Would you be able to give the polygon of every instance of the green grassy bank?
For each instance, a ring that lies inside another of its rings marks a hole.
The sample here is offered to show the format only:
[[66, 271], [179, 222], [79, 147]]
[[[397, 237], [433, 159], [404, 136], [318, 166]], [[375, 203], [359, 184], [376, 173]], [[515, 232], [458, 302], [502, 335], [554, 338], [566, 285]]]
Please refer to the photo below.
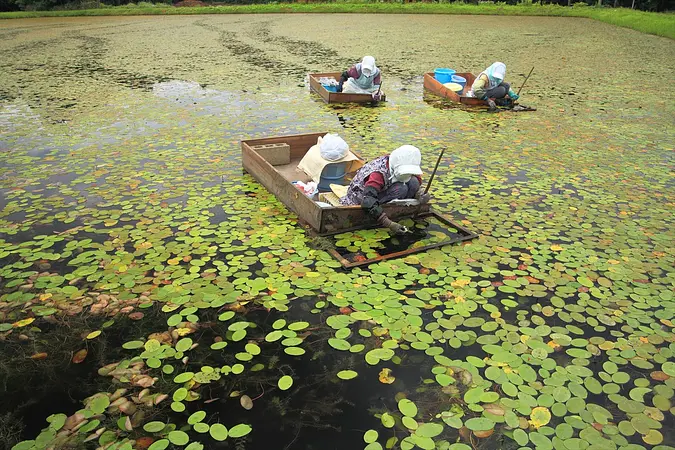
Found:
[[97, 9], [53, 11], [31, 11], [0, 13], [0, 19], [48, 17], [95, 16], [151, 15], [227, 14], [284, 13], [357, 13], [420, 14], [493, 15], [526, 16], [555, 16], [588, 18], [647, 33], [675, 39], [675, 14], [643, 12], [622, 8], [564, 7], [556, 5], [517, 5], [445, 3], [436, 4], [424, 3], [324, 3], [308, 4], [271, 4], [193, 7], [176, 8], [168, 5], [107, 7]]

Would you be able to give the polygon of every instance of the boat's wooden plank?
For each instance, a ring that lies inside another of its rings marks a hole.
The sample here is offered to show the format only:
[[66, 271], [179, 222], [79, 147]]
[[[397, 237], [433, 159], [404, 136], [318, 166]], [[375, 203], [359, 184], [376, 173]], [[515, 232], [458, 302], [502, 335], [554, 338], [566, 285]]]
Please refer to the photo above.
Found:
[[290, 153], [291, 159], [301, 159], [309, 149], [312, 146], [317, 142], [318, 138], [326, 135], [328, 133], [311, 133], [294, 135], [280, 136], [266, 138], [246, 140], [242, 141], [242, 152], [243, 150], [243, 143], [246, 143], [249, 147], [252, 146], [264, 144], [279, 143], [287, 143], [290, 147]]
[[342, 73], [343, 72], [327, 72], [325, 73], [314, 73], [310, 74], [310, 77], [313, 77], [317, 79], [317, 80], [323, 77], [327, 77], [331, 78], [331, 77], [337, 80], [339, 80]]
[[[376, 225], [376, 221], [364, 210], [359, 206], [345, 206], [337, 208], [326, 208], [323, 212], [323, 219], [322, 228], [317, 228], [320, 234], [328, 234], [340, 231], [345, 231], [367, 227], [372, 227]], [[426, 212], [430, 209], [429, 205], [405, 206], [386, 204], [382, 205], [382, 207], [387, 216], [394, 221], [406, 217]]]
[[[370, 94], [360, 94], [340, 93], [336, 93], [330, 92], [330, 99], [329, 103], [367, 103], [374, 102]], [[386, 97], [382, 95], [382, 100], [380, 101], [385, 101]]]
[[[321, 219], [322, 212], [320, 207], [313, 201], [302, 193], [287, 180], [256, 152], [250, 148], [249, 143], [252, 141], [242, 141], [242, 157], [244, 169], [263, 185], [285, 205], [302, 219], [315, 229], [320, 230], [322, 226]], [[308, 136], [301, 137], [296, 136], [300, 142]]]
[[334, 76], [331, 74], [310, 74], [310, 89], [319, 95], [326, 103], [330, 103], [330, 92], [325, 89], [318, 80], [323, 76]]

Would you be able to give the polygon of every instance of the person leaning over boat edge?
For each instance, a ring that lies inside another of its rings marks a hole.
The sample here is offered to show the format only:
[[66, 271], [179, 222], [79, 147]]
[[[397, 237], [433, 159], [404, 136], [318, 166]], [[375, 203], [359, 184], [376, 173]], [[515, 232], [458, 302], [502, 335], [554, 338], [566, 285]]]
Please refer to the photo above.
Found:
[[401, 234], [407, 231], [405, 227], [389, 219], [380, 205], [396, 199], [416, 199], [422, 204], [426, 204], [430, 199], [430, 195], [421, 191], [421, 154], [419, 149], [411, 145], [403, 145], [395, 150], [389, 155], [382, 156], [371, 161], [365, 165], [357, 172], [349, 186], [347, 193], [340, 201], [342, 205], [360, 205], [380, 225], [387, 228], [395, 234]]
[[381, 101], [381, 94], [377, 92], [381, 82], [381, 74], [380, 69], [376, 66], [374, 57], [370, 56], [365, 56], [361, 62], [354, 65], [349, 69], [342, 73], [337, 90], [338, 92], [353, 93], [367, 93], [372, 95], [374, 101]]
[[509, 83], [504, 82], [506, 71], [506, 65], [501, 62], [495, 62], [484, 71], [479, 74], [474, 81], [471, 88], [474, 97], [479, 99], [486, 100], [491, 110], [496, 109], [496, 105], [493, 99], [499, 99], [504, 98], [508, 95], [509, 98], [514, 101], [520, 97], [511, 88]]

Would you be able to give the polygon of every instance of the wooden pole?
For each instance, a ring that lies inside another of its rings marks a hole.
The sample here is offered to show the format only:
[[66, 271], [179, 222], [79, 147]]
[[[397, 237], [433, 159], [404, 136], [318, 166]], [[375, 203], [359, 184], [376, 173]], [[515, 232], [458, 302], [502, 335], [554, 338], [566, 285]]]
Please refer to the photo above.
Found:
[[517, 93], [517, 95], [520, 95], [520, 93], [526, 82], [528, 80], [532, 73], [534, 69], [534, 66], [533, 66], [527, 77], [525, 79], [523, 83], [519, 89]]
[[443, 147], [441, 150], [434, 169], [427, 184], [425, 189], [424, 194], [428, 193], [432, 182], [436, 173], [442, 158], [446, 147]]

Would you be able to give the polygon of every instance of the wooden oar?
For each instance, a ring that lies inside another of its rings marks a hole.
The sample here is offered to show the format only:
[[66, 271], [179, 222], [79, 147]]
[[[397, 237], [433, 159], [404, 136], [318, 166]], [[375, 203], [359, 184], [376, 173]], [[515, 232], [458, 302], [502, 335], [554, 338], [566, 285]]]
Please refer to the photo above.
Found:
[[533, 66], [527, 77], [525, 79], [518, 91], [517, 94], [519, 96], [521, 91], [525, 84], [527, 80], [528, 80], [532, 73], [534, 69], [534, 66]]

